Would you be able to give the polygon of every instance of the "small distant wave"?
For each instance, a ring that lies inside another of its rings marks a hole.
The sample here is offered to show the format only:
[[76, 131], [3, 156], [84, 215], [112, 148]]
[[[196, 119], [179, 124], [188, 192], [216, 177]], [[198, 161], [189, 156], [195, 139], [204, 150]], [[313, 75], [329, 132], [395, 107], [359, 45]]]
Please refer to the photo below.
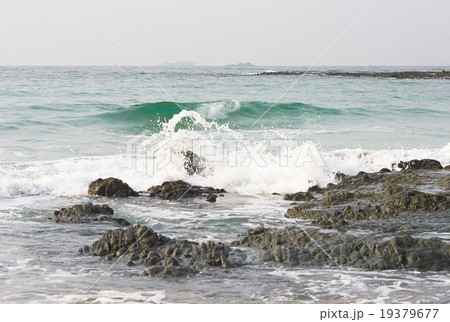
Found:
[[190, 103], [160, 102], [139, 104], [124, 108], [120, 108], [114, 111], [95, 115], [94, 117], [111, 122], [144, 122], [162, 120], [169, 120], [182, 111], [195, 111], [204, 117], [209, 120], [223, 120], [227, 119], [231, 121], [242, 119], [250, 119], [254, 120], [260, 117], [264, 112], [268, 111], [267, 116], [272, 116], [276, 117], [281, 116], [288, 118], [292, 116], [301, 115], [307, 113], [325, 115], [339, 115], [343, 111], [336, 109], [319, 107], [299, 102], [273, 104], [269, 102], [251, 101], [241, 102], [237, 100], [225, 100], [221, 101], [199, 102]]

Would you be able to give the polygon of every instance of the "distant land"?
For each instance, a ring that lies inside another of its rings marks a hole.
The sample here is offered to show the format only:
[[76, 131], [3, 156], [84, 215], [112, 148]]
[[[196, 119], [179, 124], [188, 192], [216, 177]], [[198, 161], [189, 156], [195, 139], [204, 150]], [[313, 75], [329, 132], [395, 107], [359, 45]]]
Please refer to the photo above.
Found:
[[224, 67], [243, 67], [247, 68], [250, 67], [257, 67], [257, 66], [250, 63], [251, 62], [247, 62], [245, 63], [240, 63], [227, 65]]
[[196, 64], [192, 62], [186, 61], [178, 61], [174, 62], [165, 62], [159, 65], [162, 66], [178, 66], [183, 67], [192, 66], [196, 66]]

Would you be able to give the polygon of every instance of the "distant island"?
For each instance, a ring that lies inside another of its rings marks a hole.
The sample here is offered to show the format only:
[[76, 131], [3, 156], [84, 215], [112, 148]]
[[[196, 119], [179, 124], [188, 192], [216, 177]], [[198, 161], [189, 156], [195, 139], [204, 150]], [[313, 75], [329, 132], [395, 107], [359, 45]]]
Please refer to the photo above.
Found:
[[159, 65], [162, 66], [174, 66], [181, 67], [196, 66], [196, 64], [192, 62], [186, 61], [178, 61], [174, 62], [165, 62]]
[[251, 62], [245, 62], [247, 63], [242, 63], [226, 65], [225, 67], [237, 67], [246, 68], [253, 67], [257, 67], [257, 66], [250, 63]]

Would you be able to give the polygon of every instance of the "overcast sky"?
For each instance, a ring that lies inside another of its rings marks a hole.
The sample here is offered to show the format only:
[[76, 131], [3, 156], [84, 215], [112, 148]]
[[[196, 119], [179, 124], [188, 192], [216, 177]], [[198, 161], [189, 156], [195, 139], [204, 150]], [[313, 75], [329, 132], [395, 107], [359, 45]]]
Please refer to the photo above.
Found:
[[[198, 65], [222, 65], [243, 62], [250, 62], [257, 65], [310, 65], [325, 52], [328, 47], [342, 35], [375, 0], [189, 0], [76, 0], [140, 65], [154, 65], [181, 60], [191, 61]], [[0, 0], [0, 65], [134, 65], [131, 60], [70, 0]], [[450, 65], [450, 0], [380, 0], [316, 65]]]

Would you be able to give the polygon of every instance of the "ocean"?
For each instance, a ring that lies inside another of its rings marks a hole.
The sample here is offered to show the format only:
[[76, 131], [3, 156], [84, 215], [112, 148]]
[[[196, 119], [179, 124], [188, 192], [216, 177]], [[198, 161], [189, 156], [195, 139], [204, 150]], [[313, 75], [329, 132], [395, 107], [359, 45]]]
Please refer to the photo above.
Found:
[[[50, 220], [55, 210], [86, 202], [105, 203], [114, 209], [116, 215], [134, 224], [144, 224], [167, 236], [201, 242], [214, 239], [228, 244], [253, 227], [283, 227], [293, 223], [283, 216], [291, 204], [278, 195], [306, 190], [313, 185], [325, 186], [336, 181], [336, 172], [354, 175], [361, 171], [374, 172], [402, 161], [426, 158], [436, 159], [444, 166], [450, 164], [450, 81], [446, 79], [400, 79], [304, 75], [258, 75], [267, 71], [303, 71], [308, 67], [115, 67], [4, 67], [0, 68], [0, 264], [0, 302], [5, 303], [145, 303], [287, 303], [439, 303], [449, 301], [449, 273], [400, 271], [369, 271], [350, 268], [327, 267], [299, 268], [271, 262], [258, 262], [258, 252], [249, 248], [247, 257], [256, 259], [239, 268], [226, 270], [207, 270], [195, 276], [182, 279], [153, 278], [133, 275], [140, 267], [130, 268], [121, 262], [113, 266], [100, 258], [78, 254], [78, 249], [97, 240], [106, 230], [116, 228], [111, 223], [91, 224], [56, 224]], [[195, 185], [224, 188], [228, 193], [214, 204], [195, 200], [172, 202], [147, 198], [104, 199], [87, 196], [89, 182], [106, 177], [120, 178], [139, 192], [168, 180], [183, 180]], [[317, 67], [312, 70], [320, 72], [372, 72], [412, 70], [439, 71], [449, 66], [429, 67]], [[201, 175], [190, 175], [185, 171], [181, 152], [190, 150], [202, 157], [207, 170]], [[448, 241], [450, 232], [436, 236]]]

